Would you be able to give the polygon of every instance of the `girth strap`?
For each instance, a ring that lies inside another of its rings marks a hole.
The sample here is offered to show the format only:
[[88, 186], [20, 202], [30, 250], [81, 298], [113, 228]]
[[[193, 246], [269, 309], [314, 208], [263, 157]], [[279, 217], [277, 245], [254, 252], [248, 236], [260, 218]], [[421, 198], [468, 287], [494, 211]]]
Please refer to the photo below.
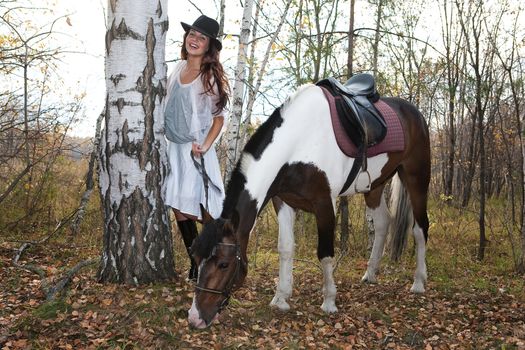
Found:
[[[355, 180], [360, 170], [361, 165], [363, 162], [363, 153], [359, 152], [358, 156], [355, 159], [349, 174], [339, 194], [340, 195], [346, 191], [354, 180]], [[365, 171], [366, 169], [362, 170]]]

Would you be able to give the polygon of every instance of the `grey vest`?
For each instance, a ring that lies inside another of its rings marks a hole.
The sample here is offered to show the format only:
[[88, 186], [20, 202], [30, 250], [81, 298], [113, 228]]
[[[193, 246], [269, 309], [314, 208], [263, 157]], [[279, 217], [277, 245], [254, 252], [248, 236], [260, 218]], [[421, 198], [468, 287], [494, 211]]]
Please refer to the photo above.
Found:
[[187, 120], [191, 120], [193, 112], [191, 93], [191, 86], [181, 86], [179, 81], [174, 81], [174, 84], [167, 101], [164, 115], [165, 121], [165, 134], [167, 139], [172, 142], [181, 144], [194, 141], [194, 138], [190, 134]]

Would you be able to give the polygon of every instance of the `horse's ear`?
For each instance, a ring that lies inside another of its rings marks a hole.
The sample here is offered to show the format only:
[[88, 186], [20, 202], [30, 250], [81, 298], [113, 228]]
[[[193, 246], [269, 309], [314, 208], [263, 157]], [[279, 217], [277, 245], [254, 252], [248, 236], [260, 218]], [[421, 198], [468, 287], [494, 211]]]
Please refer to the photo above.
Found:
[[204, 207], [201, 203], [200, 206], [200, 207], [202, 219], [203, 224], [206, 224], [213, 221], [214, 220], [213, 218]]
[[223, 234], [227, 235], [231, 234], [235, 234], [235, 232], [238, 227], [239, 222], [239, 218], [238, 211], [234, 210], [230, 218], [225, 220]]

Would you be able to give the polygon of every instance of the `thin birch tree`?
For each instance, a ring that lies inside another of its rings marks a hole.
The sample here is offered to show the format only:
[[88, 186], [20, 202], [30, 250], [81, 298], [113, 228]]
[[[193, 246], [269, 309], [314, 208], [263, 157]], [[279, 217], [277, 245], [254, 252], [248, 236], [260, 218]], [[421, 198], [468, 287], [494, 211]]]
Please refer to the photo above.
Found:
[[240, 131], [242, 118], [245, 87], [246, 64], [251, 28], [253, 8], [254, 0], [246, 0], [244, 5], [243, 16], [241, 24], [241, 32], [239, 38], [239, 45], [237, 59], [237, 64], [235, 70], [235, 78], [232, 96], [232, 109], [225, 137], [226, 147], [226, 154], [225, 181], [229, 179], [231, 174], [240, 155], [241, 146], [241, 138]]

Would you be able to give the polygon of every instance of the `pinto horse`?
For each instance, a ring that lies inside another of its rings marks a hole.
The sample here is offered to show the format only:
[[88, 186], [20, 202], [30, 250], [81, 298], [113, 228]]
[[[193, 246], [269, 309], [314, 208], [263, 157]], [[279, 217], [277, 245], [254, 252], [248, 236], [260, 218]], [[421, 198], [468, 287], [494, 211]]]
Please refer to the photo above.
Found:
[[323, 270], [323, 297], [322, 310], [329, 313], [338, 311], [335, 304], [336, 288], [333, 276], [334, 258], [335, 202], [339, 195], [349, 196], [371, 183], [368, 191], [364, 194], [368, 213], [373, 219], [375, 227], [375, 239], [363, 281], [375, 283], [390, 218], [383, 192], [386, 182], [396, 174], [400, 180], [399, 193], [408, 195], [409, 201], [405, 200], [408, 210], [398, 210], [397, 214], [403, 213], [405, 232], [396, 233], [403, 236], [411, 224], [416, 245], [417, 265], [411, 292], [423, 293], [426, 280], [425, 244], [428, 236], [427, 195], [430, 177], [430, 144], [427, 124], [419, 111], [409, 102], [396, 98], [382, 98], [398, 115], [404, 130], [405, 140], [404, 151], [379, 154], [368, 159], [369, 180], [361, 175], [341, 194], [355, 159], [346, 156], [339, 148], [330, 122], [329, 105], [320, 87], [311, 84], [301, 88], [282, 106], [276, 109], [266, 122], [261, 125], [247, 143], [228, 184], [221, 218], [213, 219], [203, 210], [203, 230], [192, 246], [192, 253], [200, 269], [192, 306], [189, 312], [189, 323], [196, 328], [206, 328], [227, 304], [231, 293], [242, 285], [247, 274], [247, 247], [250, 234], [259, 214], [271, 198], [278, 215], [279, 227], [278, 249], [280, 256], [279, 282], [271, 305], [283, 310], [289, 310], [288, 300], [292, 291], [292, 270], [294, 251], [293, 227], [296, 208], [315, 214], [318, 236], [317, 255]]

